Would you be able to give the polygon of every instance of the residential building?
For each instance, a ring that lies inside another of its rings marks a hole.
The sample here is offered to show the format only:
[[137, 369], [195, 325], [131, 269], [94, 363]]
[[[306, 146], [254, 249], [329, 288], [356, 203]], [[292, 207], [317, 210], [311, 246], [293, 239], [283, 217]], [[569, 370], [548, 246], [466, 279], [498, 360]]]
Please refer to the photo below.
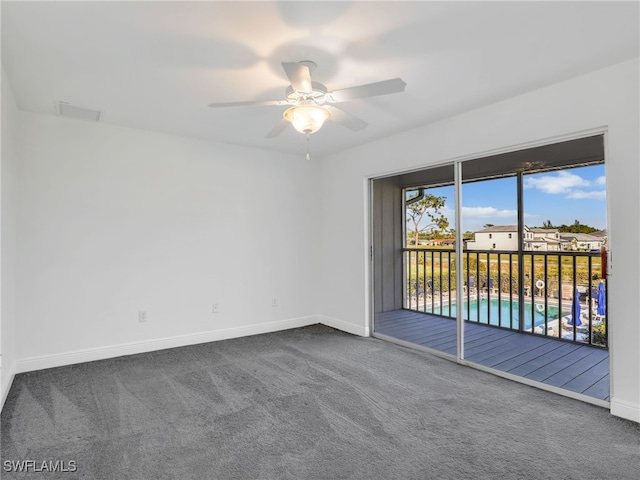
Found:
[[603, 240], [606, 245], [607, 231], [608, 230], [604, 229], [602, 230], [601, 230], [591, 233], [592, 236], [603, 239]]
[[[474, 240], [470, 240], [466, 242], [466, 248], [470, 250], [518, 250], [518, 229], [517, 225], [499, 225], [497, 226], [491, 226], [475, 232], [474, 236]], [[524, 232], [525, 243], [529, 241], [530, 230], [525, 225]], [[532, 234], [530, 239], [533, 240]]]
[[533, 235], [528, 241], [525, 250], [538, 251], [557, 251], [561, 250], [561, 241], [559, 232], [557, 229], [537, 228], [532, 228], [528, 231]]
[[[558, 229], [552, 228], [530, 228], [524, 225], [523, 242], [523, 251], [543, 251], [580, 250], [584, 251], [599, 250], [606, 242], [606, 236], [598, 236], [586, 234], [570, 233], [560, 233]], [[474, 233], [475, 238], [466, 242], [466, 248], [470, 250], [517, 250], [518, 246], [517, 225], [499, 225], [485, 228]]]
[[583, 251], [600, 250], [606, 243], [606, 236], [597, 236], [589, 234], [573, 233], [560, 233], [560, 238], [563, 246], [563, 250]]
[[437, 238], [439, 239], [421, 240], [419, 243], [420, 245], [437, 246], [447, 247], [451, 247], [455, 246], [455, 239], [449, 238]]

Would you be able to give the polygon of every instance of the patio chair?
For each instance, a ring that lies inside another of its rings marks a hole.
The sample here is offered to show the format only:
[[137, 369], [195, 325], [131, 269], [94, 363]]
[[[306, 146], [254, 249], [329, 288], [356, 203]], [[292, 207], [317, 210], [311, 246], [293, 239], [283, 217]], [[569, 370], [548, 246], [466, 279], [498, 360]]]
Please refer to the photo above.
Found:
[[438, 293], [440, 291], [438, 287], [434, 285], [432, 280], [427, 280], [426, 284], [427, 286], [427, 292], [432, 295], [434, 295]]
[[493, 278], [489, 278], [484, 290], [486, 294], [490, 292], [493, 295], [497, 295], [498, 291], [498, 290], [495, 286]]
[[468, 285], [466, 286], [470, 295], [476, 295], [477, 293], [475, 281], [475, 277], [473, 276], [469, 276], [468, 281]]

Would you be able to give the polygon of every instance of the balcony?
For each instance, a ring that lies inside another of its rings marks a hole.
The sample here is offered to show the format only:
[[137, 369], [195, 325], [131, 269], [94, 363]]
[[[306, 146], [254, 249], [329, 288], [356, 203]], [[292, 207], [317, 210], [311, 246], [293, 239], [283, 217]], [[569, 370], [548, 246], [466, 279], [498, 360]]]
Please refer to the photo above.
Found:
[[[497, 328], [474, 322], [465, 324], [465, 360], [501, 372], [572, 392], [593, 399], [592, 403], [604, 406], [609, 400], [609, 353], [607, 349], [594, 347], [584, 343], [562, 341], [541, 335], [524, 334], [511, 329]], [[395, 310], [376, 314], [375, 333], [377, 337], [399, 343], [441, 352], [455, 357], [457, 348], [456, 323], [453, 319], [436, 315], [405, 310]]]
[[[465, 322], [464, 359], [475, 364], [574, 393], [597, 404], [609, 402], [609, 360], [606, 309], [606, 279], [602, 277], [602, 261], [599, 253], [581, 252], [523, 252], [521, 257], [515, 251], [463, 251], [462, 316]], [[376, 313], [374, 329], [376, 336], [404, 344], [427, 348], [455, 356], [458, 348], [455, 317], [457, 313], [456, 253], [449, 249], [407, 248], [404, 252], [404, 304], [402, 310], [390, 310]]]
[[[541, 252], [485, 251], [463, 251], [462, 317], [465, 321], [565, 341], [607, 349], [608, 344], [606, 310], [606, 279], [602, 274], [602, 261], [600, 253], [567, 251]], [[457, 317], [456, 253], [451, 249], [406, 248], [404, 252], [405, 279], [404, 309], [451, 318]]]

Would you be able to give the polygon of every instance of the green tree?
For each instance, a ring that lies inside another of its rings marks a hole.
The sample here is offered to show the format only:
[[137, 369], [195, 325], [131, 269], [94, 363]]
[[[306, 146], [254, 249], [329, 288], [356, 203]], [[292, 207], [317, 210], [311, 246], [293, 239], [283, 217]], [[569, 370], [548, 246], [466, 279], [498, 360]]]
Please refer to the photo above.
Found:
[[564, 224], [557, 226], [553, 226], [551, 220], [547, 220], [543, 222], [542, 228], [550, 229], [557, 228], [559, 232], [566, 233], [581, 233], [590, 234], [597, 231], [597, 228], [582, 224], [576, 219], [573, 224], [569, 225]]
[[581, 224], [578, 220], [575, 220], [573, 224], [568, 226], [564, 224], [556, 228], [561, 232], [566, 233], [580, 233], [589, 234], [594, 232], [598, 230], [597, 228], [586, 225]]
[[[415, 244], [417, 247], [420, 234], [430, 230], [438, 229], [442, 230], [446, 229], [449, 225], [447, 218], [441, 213], [441, 209], [445, 206], [446, 197], [442, 196], [437, 196], [430, 194], [426, 194], [420, 200], [409, 203], [406, 207], [406, 221], [412, 225], [412, 232]], [[426, 225], [420, 226], [424, 218], [427, 218], [431, 221]]]

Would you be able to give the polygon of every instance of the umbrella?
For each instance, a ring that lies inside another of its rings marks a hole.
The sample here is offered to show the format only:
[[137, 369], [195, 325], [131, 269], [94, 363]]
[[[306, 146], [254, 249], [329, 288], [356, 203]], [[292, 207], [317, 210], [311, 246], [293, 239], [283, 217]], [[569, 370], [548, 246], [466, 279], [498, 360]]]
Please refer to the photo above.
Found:
[[597, 302], [597, 315], [606, 315], [606, 303], [605, 288], [604, 283], [602, 280], [599, 284], [596, 298]]
[[570, 325], [580, 326], [582, 323], [580, 319], [581, 308], [579, 299], [580, 295], [579, 291], [576, 289], [573, 299], [572, 307], [572, 311], [570, 319], [568, 323]]

